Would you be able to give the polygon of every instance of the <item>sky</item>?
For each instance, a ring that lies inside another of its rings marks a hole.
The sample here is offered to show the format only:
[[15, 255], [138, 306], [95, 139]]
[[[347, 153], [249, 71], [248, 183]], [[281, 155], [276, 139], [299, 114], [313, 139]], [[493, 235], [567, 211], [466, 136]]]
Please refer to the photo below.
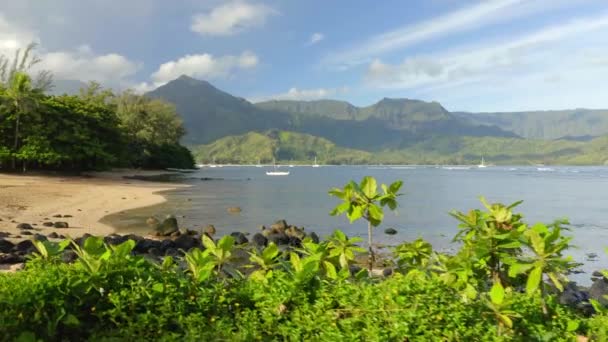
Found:
[[42, 61], [36, 68], [51, 70], [56, 79], [95, 81], [116, 89], [132, 88], [140, 92], [151, 90], [183, 74], [208, 81], [224, 91], [254, 101], [273, 99], [310, 100], [325, 98], [345, 100], [359, 106], [370, 105], [385, 97], [418, 99], [439, 102], [450, 111], [513, 111], [608, 107], [608, 0], [389, 0], [375, 1], [353, 0], [186, 0], [173, 1], [157, 0], [0, 0], [0, 53], [9, 56], [32, 41], [38, 44], [37, 53]]

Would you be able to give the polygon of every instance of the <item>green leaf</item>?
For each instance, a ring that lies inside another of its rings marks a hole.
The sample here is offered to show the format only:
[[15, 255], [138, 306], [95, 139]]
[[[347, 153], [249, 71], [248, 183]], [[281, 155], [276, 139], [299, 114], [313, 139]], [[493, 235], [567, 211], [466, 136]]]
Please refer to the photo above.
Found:
[[346, 200], [345, 196], [345, 192], [342, 189], [334, 188], [329, 191], [329, 195], [334, 196], [339, 198], [344, 199]]
[[330, 213], [330, 215], [334, 216], [339, 215], [349, 210], [351, 206], [351, 203], [347, 201], [348, 202], [344, 202], [335, 207]]
[[164, 290], [164, 285], [161, 283], [156, 283], [152, 286], [152, 290], [156, 292], [163, 292]]
[[273, 259], [279, 254], [279, 250], [277, 245], [273, 242], [270, 242], [263, 252], [262, 255], [264, 259], [269, 260]]
[[202, 238], [202, 242], [205, 248], [208, 249], [215, 249], [216, 247], [215, 242], [209, 237], [205, 234], [203, 234]]
[[326, 272], [328, 278], [334, 280], [338, 278], [338, 273], [337, 275], [336, 269], [334, 265], [328, 261], [323, 261], [323, 262]]
[[222, 249], [224, 251], [228, 251], [232, 250], [235, 240], [233, 236], [229, 235], [226, 235], [220, 239], [218, 243], [218, 247]]
[[570, 332], [575, 332], [579, 327], [580, 323], [577, 321], [568, 321], [567, 326], [567, 331]]
[[506, 326], [510, 328], [514, 327], [513, 326], [513, 323], [511, 319], [511, 318], [506, 315], [502, 314], [498, 314], [498, 316], [501, 322]]
[[498, 281], [493, 284], [493, 285], [490, 291], [490, 297], [493, 304], [500, 305], [502, 304], [504, 300], [505, 292], [503, 287], [499, 281]]
[[526, 286], [526, 291], [529, 295], [530, 294], [534, 293], [538, 288], [541, 282], [542, 274], [542, 268], [540, 267], [536, 267], [529, 273], [528, 278]]
[[377, 194], [377, 184], [376, 179], [370, 176], [366, 176], [362, 179], [361, 184], [361, 189], [364, 195], [369, 199], [370, 199], [374, 198]]
[[392, 183], [389, 187], [389, 189], [390, 193], [394, 194], [398, 194], [397, 193], [400, 189], [403, 184], [403, 181], [399, 180]]
[[298, 272], [302, 271], [302, 265], [300, 257], [296, 254], [296, 253], [292, 252], [290, 254], [290, 262], [292, 267], [294, 271]]
[[351, 206], [351, 211], [348, 213], [347, 214], [348, 219], [350, 220], [350, 223], [352, 223], [359, 219], [363, 216], [363, 207], [359, 206]]
[[370, 204], [368, 208], [370, 218], [370, 222], [372, 222], [372, 225], [377, 226], [382, 222], [383, 218], [383, 213], [382, 209], [378, 206], [374, 204]]

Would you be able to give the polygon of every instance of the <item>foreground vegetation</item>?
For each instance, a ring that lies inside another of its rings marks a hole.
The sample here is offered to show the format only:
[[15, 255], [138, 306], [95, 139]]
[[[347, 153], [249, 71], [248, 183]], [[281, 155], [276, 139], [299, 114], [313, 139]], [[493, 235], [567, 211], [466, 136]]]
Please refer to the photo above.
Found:
[[79, 170], [100, 169], [118, 166], [123, 167], [161, 168], [168, 167], [186, 168], [193, 167], [194, 161], [189, 151], [178, 143], [185, 131], [173, 105], [161, 100], [151, 100], [127, 91], [121, 94], [115, 94], [93, 82], [77, 96], [52, 96], [45, 94], [53, 87], [50, 73], [44, 72], [33, 79], [29, 74], [31, 68], [40, 61], [32, 55], [34, 46], [30, 46], [22, 54], [18, 51], [13, 60], [0, 55], [0, 169], [12, 169], [25, 170], [30, 169]]
[[[576, 264], [562, 254], [570, 245], [570, 239], [562, 235], [562, 222], [529, 225], [513, 210], [516, 205], [487, 204], [485, 209], [451, 213], [460, 223], [455, 239], [462, 248], [454, 255], [435, 252], [431, 245], [420, 239], [397, 246], [386, 263], [392, 264], [393, 273], [381, 277], [355, 266], [358, 238], [349, 238], [339, 230], [319, 244], [306, 237], [300, 247], [281, 249], [272, 243], [261, 249], [235, 245], [234, 237], [226, 236], [217, 241], [202, 235], [204, 249], [192, 248], [180, 258], [165, 257], [160, 263], [132, 253], [136, 243], [131, 240], [115, 246], [105, 245], [102, 239], [90, 237], [81, 244], [67, 240], [61, 243], [35, 242], [38, 253], [27, 264], [25, 270], [9, 275], [0, 275], [0, 324], [3, 328], [3, 339], [33, 339], [103, 340], [115, 338], [141, 340], [250, 340], [483, 341], [572, 341], [581, 335], [600, 342], [608, 339], [608, 310], [595, 300], [582, 307], [570, 307], [559, 304], [559, 295], [567, 281], [566, 275]], [[373, 227], [381, 225], [384, 206], [395, 209], [400, 182], [378, 188], [373, 178], [367, 177], [360, 183], [351, 182], [342, 189], [333, 189], [331, 194], [344, 200], [333, 213], [345, 213], [352, 222], [362, 218], [370, 223], [370, 243]], [[73, 264], [60, 262], [63, 248], [72, 248], [79, 257]]]

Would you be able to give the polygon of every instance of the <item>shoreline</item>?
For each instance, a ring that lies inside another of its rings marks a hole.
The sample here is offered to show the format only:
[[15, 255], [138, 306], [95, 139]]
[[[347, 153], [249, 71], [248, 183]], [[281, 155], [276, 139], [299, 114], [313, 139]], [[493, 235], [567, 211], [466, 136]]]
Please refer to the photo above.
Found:
[[[165, 202], [167, 198], [160, 192], [178, 189], [188, 185], [123, 178], [125, 176], [153, 176], [163, 174], [175, 174], [175, 172], [139, 170], [111, 170], [113, 171], [85, 173], [79, 176], [71, 176], [43, 174], [8, 174], [0, 173], [0, 231], [11, 233], [11, 240], [28, 239], [27, 235], [17, 238], [23, 231], [16, 226], [25, 222], [33, 227], [32, 233], [48, 234], [53, 232], [74, 237], [87, 233], [94, 235], [108, 235], [116, 232], [115, 228], [107, 223], [99, 222], [106, 216], [129, 210], [155, 205]], [[67, 222], [70, 228], [59, 228], [43, 226], [43, 222]]]

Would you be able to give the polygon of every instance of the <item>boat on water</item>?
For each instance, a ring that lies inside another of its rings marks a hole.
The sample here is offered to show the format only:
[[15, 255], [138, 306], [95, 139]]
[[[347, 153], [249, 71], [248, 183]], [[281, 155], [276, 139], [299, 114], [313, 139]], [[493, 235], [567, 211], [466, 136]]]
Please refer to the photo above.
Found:
[[278, 170], [275, 162], [273, 160], [273, 164], [274, 168], [273, 171], [268, 171], [267, 170], [266, 175], [271, 176], [286, 176], [290, 174], [290, 171], [280, 171]]
[[482, 155], [481, 162], [477, 167], [480, 168], [485, 168], [488, 166], [485, 163], [484, 157]]
[[260, 160], [261, 159], [258, 159], [257, 164], [255, 166], [259, 168], [263, 167], [262, 166]]
[[317, 159], [315, 156], [314, 164], [311, 166], [314, 168], [320, 167], [321, 166], [317, 163]]

